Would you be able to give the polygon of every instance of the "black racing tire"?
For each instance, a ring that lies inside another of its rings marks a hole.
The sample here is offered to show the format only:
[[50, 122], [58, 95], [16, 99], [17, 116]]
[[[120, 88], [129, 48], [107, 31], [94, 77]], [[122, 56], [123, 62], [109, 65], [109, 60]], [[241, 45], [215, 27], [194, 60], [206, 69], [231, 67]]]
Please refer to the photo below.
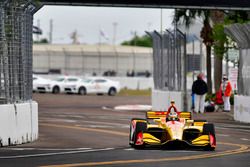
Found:
[[78, 91], [78, 94], [81, 95], [86, 95], [87, 93], [86, 88], [84, 87], [80, 87]]
[[[215, 143], [216, 141], [215, 131], [214, 124], [211, 124], [207, 123], [209, 124], [204, 124], [203, 127], [203, 134], [206, 135], [211, 135], [214, 137]], [[210, 143], [209, 145], [208, 145], [203, 149], [206, 151], [214, 151], [215, 149], [215, 147], [211, 147]]]
[[56, 94], [60, 93], [60, 89], [59, 86], [54, 86], [52, 90], [53, 95], [54, 94]]
[[112, 87], [111, 87], [108, 92], [108, 95], [110, 96], [114, 96], [118, 93], [117, 92], [116, 88]]
[[204, 124], [203, 127], [203, 134], [207, 135], [211, 134], [211, 135], [215, 136], [215, 129], [213, 124], [207, 123], [208, 124]]
[[[140, 145], [140, 146], [135, 145], [136, 141], [136, 136], [139, 134], [137, 133], [144, 132], [147, 130], [147, 120], [143, 119], [137, 119], [135, 118], [130, 121], [132, 122], [134, 120], [142, 120], [146, 122], [136, 122], [134, 133], [132, 132], [132, 127], [131, 126], [133, 124], [130, 124], [130, 142], [131, 141], [134, 143], [132, 144], [130, 143], [131, 147], [138, 149], [144, 148], [144, 145]], [[131, 133], [132, 133], [133, 133], [132, 135]]]

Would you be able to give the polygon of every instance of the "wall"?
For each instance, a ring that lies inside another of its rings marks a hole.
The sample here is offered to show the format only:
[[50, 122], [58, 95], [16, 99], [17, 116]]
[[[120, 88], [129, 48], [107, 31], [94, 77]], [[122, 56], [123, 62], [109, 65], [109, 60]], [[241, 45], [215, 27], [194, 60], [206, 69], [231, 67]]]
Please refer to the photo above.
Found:
[[100, 75], [107, 71], [114, 70], [118, 76], [126, 76], [126, 72], [133, 70], [136, 72], [145, 72], [146, 70], [152, 73], [152, 48], [142, 47], [124, 46], [102, 45], [71, 45], [55, 44], [51, 45], [43, 44], [37, 44], [33, 46], [33, 71], [39, 73], [43, 73], [47, 72], [51, 69], [60, 69], [62, 74], [79, 75], [96, 73]]
[[234, 98], [234, 119], [237, 121], [248, 123], [250, 123], [250, 106], [249, 104], [250, 100], [250, 96], [243, 96], [235, 95]]
[[170, 103], [173, 99], [175, 102], [175, 104], [177, 108], [179, 111], [183, 111], [183, 94], [182, 92], [172, 91], [168, 91], [152, 90], [152, 110], [155, 111], [167, 111], [168, 107], [170, 106]]
[[154, 87], [153, 78], [149, 77], [151, 78], [145, 78], [141, 77], [143, 78], [137, 77], [109, 77], [109, 79], [117, 81], [119, 81], [121, 85], [121, 88], [125, 88], [135, 90], [136, 90], [153, 89]]
[[0, 105], [0, 142], [1, 146], [5, 146], [12, 145], [21, 144], [33, 141], [37, 139], [38, 139], [38, 105], [34, 100], [33, 102], [29, 102], [18, 104], [8, 104]]

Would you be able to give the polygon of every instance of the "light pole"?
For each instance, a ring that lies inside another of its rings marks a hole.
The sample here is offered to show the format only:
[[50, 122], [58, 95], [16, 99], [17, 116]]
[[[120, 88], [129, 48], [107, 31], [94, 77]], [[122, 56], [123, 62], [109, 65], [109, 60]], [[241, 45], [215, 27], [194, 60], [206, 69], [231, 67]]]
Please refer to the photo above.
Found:
[[117, 27], [118, 23], [117, 22], [113, 22], [113, 39], [112, 44], [115, 45], [116, 43], [116, 35]]
[[49, 43], [52, 44], [53, 36], [53, 21], [54, 20], [50, 19], [50, 25], [49, 38]]

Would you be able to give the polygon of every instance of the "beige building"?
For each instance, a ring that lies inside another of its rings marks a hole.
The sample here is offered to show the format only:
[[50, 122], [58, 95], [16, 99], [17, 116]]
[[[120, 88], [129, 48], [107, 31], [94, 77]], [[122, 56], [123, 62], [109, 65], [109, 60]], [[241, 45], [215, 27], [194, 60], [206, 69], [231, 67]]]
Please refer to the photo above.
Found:
[[94, 72], [98, 75], [102, 75], [108, 71], [112, 71], [116, 72], [118, 76], [125, 76], [128, 71], [143, 72], [148, 71], [152, 74], [152, 48], [140, 47], [123, 46], [101, 45], [67, 45], [33, 44], [33, 71], [37, 73], [56, 73], [78, 75], [92, 75]]

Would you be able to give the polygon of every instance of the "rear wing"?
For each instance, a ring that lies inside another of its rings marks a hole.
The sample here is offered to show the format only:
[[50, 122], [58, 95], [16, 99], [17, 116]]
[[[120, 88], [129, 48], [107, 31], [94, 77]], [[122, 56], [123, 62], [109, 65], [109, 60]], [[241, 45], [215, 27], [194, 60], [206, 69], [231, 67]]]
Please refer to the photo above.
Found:
[[[149, 119], [154, 119], [166, 117], [167, 112], [165, 111], [150, 111], [146, 112], [146, 118]], [[187, 120], [191, 120], [192, 118], [191, 112], [180, 112], [180, 118], [183, 118]]]

